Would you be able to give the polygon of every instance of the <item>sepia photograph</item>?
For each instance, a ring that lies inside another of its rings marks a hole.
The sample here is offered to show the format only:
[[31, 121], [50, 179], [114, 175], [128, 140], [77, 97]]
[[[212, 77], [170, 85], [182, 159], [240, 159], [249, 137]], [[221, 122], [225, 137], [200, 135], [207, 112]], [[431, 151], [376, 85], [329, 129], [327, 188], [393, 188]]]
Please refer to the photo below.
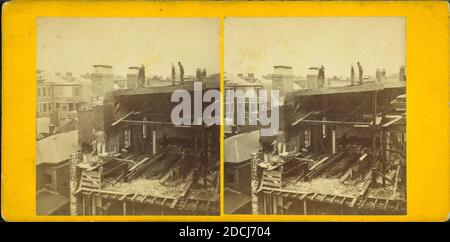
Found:
[[37, 44], [36, 77], [36, 215], [219, 215], [220, 211], [220, 58], [220, 18], [94, 18], [38, 17], [36, 25]]
[[224, 44], [225, 85], [224, 118], [225, 123], [224, 158], [224, 202], [225, 214], [306, 215], [406, 215], [406, 17], [226, 17], [225, 21]]

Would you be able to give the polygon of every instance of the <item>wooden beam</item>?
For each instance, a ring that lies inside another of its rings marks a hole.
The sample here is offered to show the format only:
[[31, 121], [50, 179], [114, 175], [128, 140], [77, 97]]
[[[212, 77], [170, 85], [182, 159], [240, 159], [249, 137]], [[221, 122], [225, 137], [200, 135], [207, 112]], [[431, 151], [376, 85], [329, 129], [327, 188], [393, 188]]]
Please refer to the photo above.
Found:
[[386, 118], [392, 118], [392, 120], [382, 125], [382, 127], [387, 127], [395, 123], [403, 118], [403, 116], [401, 115], [386, 115]]
[[119, 158], [114, 158], [115, 160], [120, 161], [132, 163], [136, 163], [135, 162], [134, 160]]
[[293, 126], [297, 125], [299, 123], [303, 120], [310, 116], [310, 115], [314, 113], [314, 111], [312, 111], [310, 112], [296, 121], [291, 124]]
[[302, 120], [302, 122], [304, 122], [314, 124], [322, 124], [339, 125], [362, 125], [360, 126], [370, 125], [371, 122], [360, 122], [342, 121], [335, 121], [325, 120], [327, 121], [321, 120], [309, 120], [305, 119], [307, 120]]
[[120, 122], [135, 125], [174, 125], [174, 126], [176, 125], [171, 122], [159, 121], [153, 121], [135, 120], [129, 120], [125, 119]]
[[120, 118], [111, 124], [111, 126], [114, 126], [121, 122], [131, 115], [134, 114], [134, 111], [132, 111], [130, 112], [124, 116]]
[[129, 169], [129, 171], [133, 171], [134, 170], [140, 165], [146, 161], [150, 159], [147, 157], [146, 157], [134, 165]]

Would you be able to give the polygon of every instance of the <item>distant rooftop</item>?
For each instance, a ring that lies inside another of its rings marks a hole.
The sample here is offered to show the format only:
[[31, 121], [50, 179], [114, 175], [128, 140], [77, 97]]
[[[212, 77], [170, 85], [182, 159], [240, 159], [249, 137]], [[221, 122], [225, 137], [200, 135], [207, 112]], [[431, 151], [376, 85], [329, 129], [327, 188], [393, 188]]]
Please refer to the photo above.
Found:
[[[193, 86], [194, 88], [193, 82], [186, 82], [182, 84], [166, 86], [154, 86], [139, 88], [120, 90], [114, 91], [113, 94], [117, 96], [143, 95], [151, 94], [170, 93], [180, 89], [188, 91], [194, 91]], [[206, 78], [206, 80], [202, 84], [204, 89], [220, 89], [220, 75], [214, 74]]]
[[60, 73], [51, 73], [43, 71], [41, 71], [37, 73], [37, 82], [41, 84], [45, 84], [64, 85], [80, 85], [81, 82], [89, 82], [91, 81], [83, 77], [74, 77], [70, 75], [64, 75]]
[[106, 65], [96, 64], [98, 65], [93, 65], [93, 67], [97, 67], [108, 68], [112, 68], [112, 66], [110, 65]]
[[224, 75], [224, 79], [225, 87], [229, 87], [234, 86], [234, 87], [239, 86], [243, 87], [244, 86], [248, 86], [246, 87], [253, 86], [261, 86], [261, 84], [256, 82], [250, 82], [235, 74], [225, 72]]
[[292, 69], [292, 67], [290, 66], [278, 65], [273, 67], [275, 68], [290, 69]]
[[251, 159], [251, 153], [259, 149], [260, 147], [259, 139], [260, 137], [259, 130], [235, 135], [225, 139], [224, 142], [225, 153], [224, 159], [225, 163], [239, 163]]
[[36, 142], [36, 164], [46, 163], [55, 164], [61, 162], [70, 158], [70, 154], [78, 150], [78, 130], [68, 132], [56, 134], [40, 140]]

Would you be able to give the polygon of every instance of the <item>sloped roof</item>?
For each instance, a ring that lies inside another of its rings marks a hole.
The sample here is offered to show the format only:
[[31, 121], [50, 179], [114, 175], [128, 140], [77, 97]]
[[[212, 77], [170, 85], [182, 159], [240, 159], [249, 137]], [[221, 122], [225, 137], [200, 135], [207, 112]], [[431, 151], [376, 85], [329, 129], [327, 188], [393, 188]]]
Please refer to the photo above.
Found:
[[225, 139], [224, 142], [224, 156], [225, 162], [232, 163], [239, 163], [247, 160], [251, 158], [251, 153], [258, 150], [260, 147], [259, 139], [260, 137], [259, 130], [235, 135]]
[[261, 84], [257, 82], [253, 83], [246, 80], [236, 75], [236, 74], [224, 72], [224, 82], [225, 86], [261, 86]]
[[41, 118], [36, 118], [36, 129], [37, 135], [41, 134], [42, 133], [48, 133], [49, 131], [49, 127], [51, 123], [51, 122], [49, 117], [39, 117]]
[[83, 77], [72, 77], [73, 81], [70, 81], [66, 79], [61, 75], [57, 75], [53, 73], [42, 71], [38, 73], [38, 80], [40, 76], [42, 81], [39, 83], [43, 84], [47, 84], [66, 85], [80, 85], [81, 82], [91, 82], [91, 81]]
[[70, 158], [70, 154], [77, 151], [79, 149], [78, 140], [78, 131], [74, 130], [69, 132], [56, 134], [40, 140], [36, 142], [36, 164], [46, 163], [55, 164], [61, 162]]
[[251, 201], [251, 197], [245, 194], [231, 190], [226, 188], [224, 192], [224, 198], [225, 200], [224, 205], [224, 209], [226, 214], [231, 214], [235, 212]]
[[37, 192], [36, 197], [36, 214], [39, 215], [50, 215], [63, 206], [69, 203], [69, 200], [65, 197], [61, 195], [50, 192], [45, 190], [42, 190]]

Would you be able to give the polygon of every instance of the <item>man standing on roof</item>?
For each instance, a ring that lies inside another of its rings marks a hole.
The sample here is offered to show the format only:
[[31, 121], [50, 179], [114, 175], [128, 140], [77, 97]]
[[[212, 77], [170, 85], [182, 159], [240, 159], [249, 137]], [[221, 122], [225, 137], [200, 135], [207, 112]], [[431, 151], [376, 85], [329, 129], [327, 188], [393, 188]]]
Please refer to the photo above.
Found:
[[102, 129], [97, 127], [93, 129], [93, 133], [95, 138], [93, 142], [94, 150], [95, 154], [99, 156], [102, 156], [106, 154], [106, 146], [105, 137], [105, 133]]
[[139, 69], [137, 81], [137, 87], [144, 87], [145, 83], [145, 68], [143, 64], [140, 69], [139, 67]]
[[285, 134], [283, 130], [279, 130], [277, 138], [277, 147], [276, 147], [278, 155], [283, 155], [283, 156], [287, 154], [286, 147], [286, 139]]
[[354, 85], [355, 72], [354, 69], [353, 64], [351, 64], [351, 85]]
[[363, 81], [362, 82], [363, 78], [363, 69], [360, 63], [358, 61], [357, 64], [359, 72], [359, 84], [361, 85]]
[[207, 72], [205, 68], [203, 68], [201, 76], [202, 76], [202, 81], [206, 80], [207, 74]]
[[175, 85], [176, 77], [176, 72], [174, 64], [172, 62], [171, 77], [172, 85]]
[[324, 87], [325, 73], [323, 65], [321, 65], [321, 67], [319, 69], [318, 76], [319, 84], [319, 88], [323, 88]]
[[184, 68], [180, 61], [178, 63], [180, 71], [180, 84], [183, 84], [184, 82]]

